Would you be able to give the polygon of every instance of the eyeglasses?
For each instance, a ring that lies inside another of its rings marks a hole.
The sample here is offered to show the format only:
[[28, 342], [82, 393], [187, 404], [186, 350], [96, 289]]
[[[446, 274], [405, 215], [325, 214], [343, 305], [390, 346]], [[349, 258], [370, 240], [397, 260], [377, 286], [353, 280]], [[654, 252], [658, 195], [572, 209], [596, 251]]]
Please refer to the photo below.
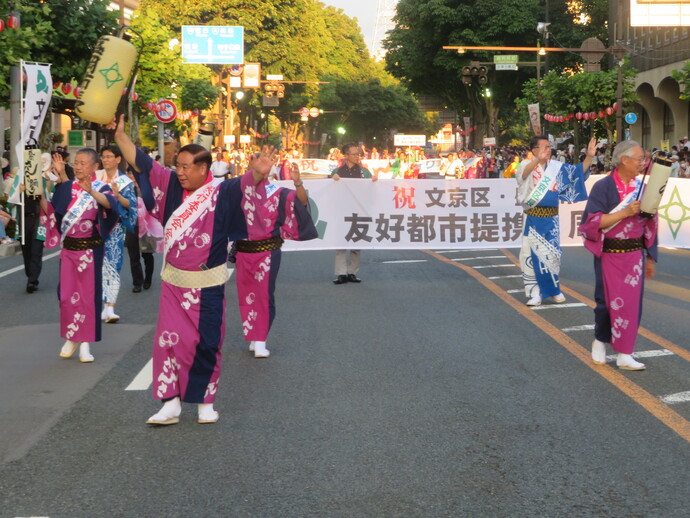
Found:
[[363, 156], [363, 154], [358, 152], [356, 153], [347, 153], [348, 155], [355, 156]]
[[641, 162], [643, 162], [644, 161], [646, 157], [636, 157], [628, 156], [626, 157], [636, 161]]

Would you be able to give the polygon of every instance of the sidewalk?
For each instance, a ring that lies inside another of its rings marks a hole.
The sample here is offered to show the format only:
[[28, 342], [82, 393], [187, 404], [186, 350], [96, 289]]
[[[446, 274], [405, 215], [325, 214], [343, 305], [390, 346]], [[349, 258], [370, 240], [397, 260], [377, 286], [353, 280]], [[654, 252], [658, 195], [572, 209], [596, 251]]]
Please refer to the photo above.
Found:
[[21, 253], [21, 247], [20, 242], [16, 241], [10, 244], [0, 244], [0, 258], [13, 256]]

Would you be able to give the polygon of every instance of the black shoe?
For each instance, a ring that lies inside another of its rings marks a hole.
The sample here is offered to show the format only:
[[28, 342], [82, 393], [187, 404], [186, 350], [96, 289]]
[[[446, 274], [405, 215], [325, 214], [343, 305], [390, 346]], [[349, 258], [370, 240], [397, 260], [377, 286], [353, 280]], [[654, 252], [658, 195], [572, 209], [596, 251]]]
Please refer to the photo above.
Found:
[[358, 283], [362, 282], [361, 281], [355, 274], [348, 274], [347, 277], [347, 282]]
[[337, 285], [342, 284], [344, 284], [348, 282], [348, 276], [346, 275], [338, 275], [336, 279], [333, 280], [333, 283]]
[[147, 290], [151, 287], [152, 280], [145, 280], [143, 284], [143, 288]]
[[27, 293], [32, 293], [38, 290], [38, 283], [30, 282], [26, 284], [28, 285], [27, 286], [26, 289]]
[[140, 286], [134, 286], [132, 290], [133, 293], [138, 293], [142, 291], [142, 287]]

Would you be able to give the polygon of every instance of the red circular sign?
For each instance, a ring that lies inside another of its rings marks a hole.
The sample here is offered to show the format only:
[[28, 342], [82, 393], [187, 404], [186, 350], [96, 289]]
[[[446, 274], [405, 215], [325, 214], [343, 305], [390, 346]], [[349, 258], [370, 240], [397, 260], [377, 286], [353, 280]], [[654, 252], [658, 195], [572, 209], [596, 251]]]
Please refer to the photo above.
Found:
[[157, 105], [157, 109], [155, 113], [158, 120], [164, 123], [169, 123], [175, 120], [177, 113], [177, 109], [175, 104], [171, 101], [167, 100], [162, 100]]
[[309, 109], [305, 107], [304, 107], [300, 109], [299, 114], [303, 117], [308, 117], [309, 113]]

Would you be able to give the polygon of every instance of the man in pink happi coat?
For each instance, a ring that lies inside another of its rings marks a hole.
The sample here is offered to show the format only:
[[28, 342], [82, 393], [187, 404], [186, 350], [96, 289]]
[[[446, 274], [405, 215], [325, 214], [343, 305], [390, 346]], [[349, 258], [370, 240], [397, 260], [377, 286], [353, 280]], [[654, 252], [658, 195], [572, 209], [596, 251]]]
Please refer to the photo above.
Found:
[[[164, 224], [164, 246], [165, 262], [163, 270], [158, 322], [153, 346], [153, 397], [164, 401], [162, 409], [147, 420], [148, 424], [163, 425], [178, 423], [181, 410], [180, 400], [198, 405], [198, 423], [212, 423], [218, 421], [218, 413], [213, 407], [218, 386], [222, 356], [221, 352], [225, 331], [225, 283], [229, 277], [226, 265], [229, 242], [249, 239], [248, 228], [256, 223], [251, 218], [261, 215], [246, 207], [254, 204], [259, 205], [265, 201], [260, 198], [265, 189], [258, 186], [265, 182], [273, 161], [274, 149], [266, 148], [253, 159], [250, 169], [244, 176], [227, 180], [214, 179], [210, 171], [212, 160], [210, 153], [201, 146], [193, 144], [183, 147], [176, 157], [176, 172], [165, 169], [136, 147], [124, 131], [124, 120], [122, 117], [115, 127], [115, 139], [126, 159], [139, 174], [138, 180], [143, 198], [148, 206], [155, 206], [151, 213]], [[301, 215], [310, 219], [306, 209]]]
[[618, 353], [616, 361], [618, 368], [626, 370], [645, 370], [645, 365], [632, 356], [640, 323], [645, 276], [650, 279], [654, 274], [657, 257], [657, 240], [658, 216], [645, 217], [640, 214], [640, 203], [638, 195], [643, 186], [637, 175], [644, 170], [645, 152], [636, 141], [625, 141], [616, 145], [612, 157], [612, 162], [615, 168], [611, 174], [598, 181], [592, 188], [579, 229], [584, 238], [585, 247], [593, 253], [596, 282], [595, 291], [595, 338], [592, 344], [592, 358], [595, 364], [606, 364], [606, 343]]
[[79, 347], [79, 358], [82, 363], [94, 362], [94, 358], [90, 351], [90, 342], [101, 341], [102, 270], [104, 255], [104, 243], [117, 220], [117, 202], [109, 186], [97, 180], [95, 175], [99, 158], [95, 150], [86, 148], [76, 152], [74, 163], [75, 180], [68, 180], [62, 158], [58, 153], [53, 156], [53, 168], [61, 176], [50, 203], [43, 197], [41, 201], [41, 222], [46, 228], [46, 248], [54, 248], [62, 244], [60, 255], [60, 280], [58, 290], [60, 309], [60, 335], [66, 339], [60, 352], [60, 357], [69, 359]]
[[248, 238], [234, 243], [231, 259], [236, 261], [236, 284], [245, 340], [250, 342], [249, 350], [254, 352], [255, 357], [262, 358], [268, 357], [270, 353], [266, 347], [266, 340], [275, 315], [274, 289], [281, 260], [281, 246], [284, 239], [307, 240], [317, 238], [317, 232], [307, 210], [308, 199], [297, 164], [290, 165], [290, 177], [294, 183], [296, 190], [284, 189], [264, 180], [255, 186], [249, 176], [245, 175], [241, 181], [243, 195], [241, 206], [247, 222]]

